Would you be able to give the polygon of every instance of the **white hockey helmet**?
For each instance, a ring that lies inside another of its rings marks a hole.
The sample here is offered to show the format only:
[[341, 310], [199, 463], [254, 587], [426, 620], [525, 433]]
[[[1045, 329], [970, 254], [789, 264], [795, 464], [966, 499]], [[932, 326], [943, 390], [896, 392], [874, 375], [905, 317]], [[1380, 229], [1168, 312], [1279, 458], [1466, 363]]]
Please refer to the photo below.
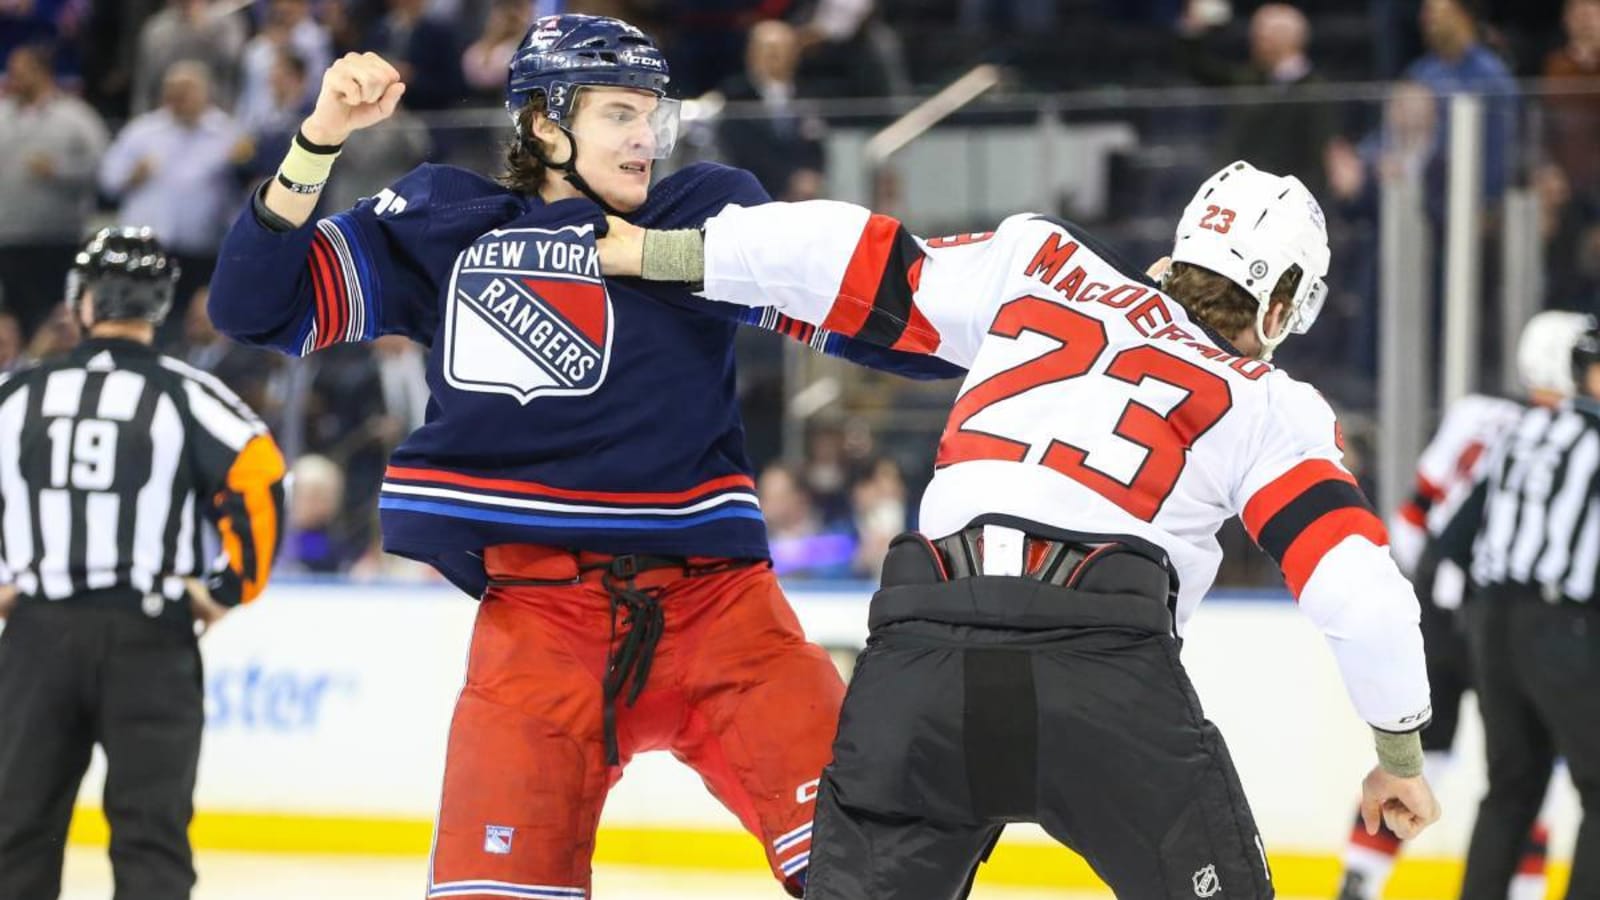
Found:
[[[1315, 321], [1328, 294], [1324, 279], [1331, 259], [1323, 210], [1306, 187], [1294, 176], [1275, 176], [1239, 160], [1223, 168], [1204, 183], [1184, 211], [1177, 229], [1172, 260], [1213, 271], [1245, 289], [1257, 302], [1256, 332], [1263, 349], [1261, 358], [1268, 359], [1289, 333], [1306, 333]], [[1283, 274], [1296, 266], [1302, 273], [1285, 322], [1275, 337], [1265, 334], [1265, 319], [1274, 289]]]
[[1522, 329], [1517, 348], [1517, 369], [1522, 386], [1527, 392], [1544, 391], [1567, 397], [1573, 396], [1576, 390], [1574, 376], [1573, 351], [1579, 339], [1596, 324], [1591, 316], [1577, 312], [1548, 311], [1535, 314]]

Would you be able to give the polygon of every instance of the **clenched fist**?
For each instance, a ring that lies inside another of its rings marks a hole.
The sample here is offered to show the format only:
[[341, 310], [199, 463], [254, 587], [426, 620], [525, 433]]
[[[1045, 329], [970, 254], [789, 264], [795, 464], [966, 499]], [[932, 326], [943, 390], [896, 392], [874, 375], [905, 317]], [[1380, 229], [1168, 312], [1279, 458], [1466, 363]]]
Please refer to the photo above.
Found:
[[376, 54], [351, 52], [334, 62], [324, 73], [315, 108], [302, 126], [306, 139], [317, 144], [341, 145], [351, 133], [383, 121], [391, 116], [406, 88], [396, 68]]
[[1402, 778], [1392, 775], [1377, 766], [1364, 779], [1361, 812], [1368, 834], [1376, 834], [1380, 822], [1387, 825], [1391, 831], [1403, 840], [1410, 841], [1440, 818], [1440, 808], [1426, 779], [1422, 777]]

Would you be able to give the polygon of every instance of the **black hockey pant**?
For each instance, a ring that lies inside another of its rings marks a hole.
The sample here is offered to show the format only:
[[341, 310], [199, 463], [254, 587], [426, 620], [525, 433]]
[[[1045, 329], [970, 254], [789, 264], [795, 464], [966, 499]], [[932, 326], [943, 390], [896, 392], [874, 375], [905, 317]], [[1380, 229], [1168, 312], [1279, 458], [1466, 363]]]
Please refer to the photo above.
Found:
[[1034, 822], [1083, 857], [1118, 896], [1127, 900], [1255, 900], [1274, 896], [1263, 846], [1223, 739], [1206, 718], [1181, 663], [1166, 601], [1168, 580], [1163, 567], [1135, 553], [1102, 554], [1073, 590], [1025, 577], [975, 576], [942, 583], [933, 562], [919, 567], [912, 555], [923, 549], [898, 540], [886, 565], [885, 585], [872, 600], [870, 643], [858, 662], [845, 702], [832, 763], [824, 772], [815, 822], [806, 900], [948, 900], [967, 896], [978, 866], [1009, 822]]

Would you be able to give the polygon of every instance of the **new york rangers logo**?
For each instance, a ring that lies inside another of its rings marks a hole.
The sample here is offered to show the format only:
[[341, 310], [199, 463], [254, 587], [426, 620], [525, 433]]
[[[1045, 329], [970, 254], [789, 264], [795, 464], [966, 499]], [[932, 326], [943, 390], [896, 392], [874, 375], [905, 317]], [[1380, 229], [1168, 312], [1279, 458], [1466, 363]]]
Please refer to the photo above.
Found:
[[604, 380], [612, 342], [613, 310], [601, 276], [591, 226], [570, 226], [560, 229], [509, 229], [485, 234], [458, 256], [452, 275], [446, 312], [444, 372], [449, 383], [460, 390], [511, 395], [523, 404], [541, 395], [572, 396], [593, 393]]

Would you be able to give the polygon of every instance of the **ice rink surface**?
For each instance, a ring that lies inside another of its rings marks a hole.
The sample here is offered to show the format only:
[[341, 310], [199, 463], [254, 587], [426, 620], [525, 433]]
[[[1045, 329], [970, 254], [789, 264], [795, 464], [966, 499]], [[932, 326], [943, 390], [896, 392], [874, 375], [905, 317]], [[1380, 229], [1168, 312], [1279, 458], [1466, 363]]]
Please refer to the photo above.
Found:
[[[426, 860], [390, 857], [303, 856], [210, 852], [198, 857], [199, 884], [192, 900], [413, 900], [421, 900]], [[676, 871], [612, 868], [597, 869], [593, 895], [600, 900], [704, 900], [708, 898], [750, 898], [754, 900], [785, 900], [775, 883], [758, 875], [698, 875]], [[109, 864], [103, 849], [71, 848], [68, 855], [62, 900], [110, 900], [112, 883]], [[988, 887], [978, 885], [972, 900], [1102, 900], [1111, 894]]]

